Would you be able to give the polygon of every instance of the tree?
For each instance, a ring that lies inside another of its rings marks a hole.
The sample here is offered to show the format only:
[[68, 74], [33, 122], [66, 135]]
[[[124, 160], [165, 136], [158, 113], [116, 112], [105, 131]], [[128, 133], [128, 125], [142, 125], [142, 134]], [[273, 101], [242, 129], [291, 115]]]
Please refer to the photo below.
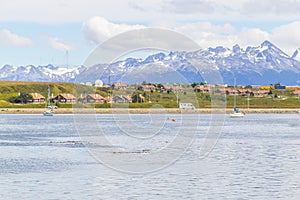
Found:
[[195, 82], [194, 82], [190, 85], [193, 87], [193, 88], [199, 84]]
[[132, 102], [135, 103], [143, 103], [144, 102], [144, 98], [141, 97], [140, 94], [137, 93], [133, 95], [132, 98]]
[[158, 83], [156, 87], [160, 89], [164, 87], [161, 83]]
[[22, 93], [18, 96], [16, 97], [12, 97], [8, 100], [12, 103], [17, 103], [26, 104], [33, 101], [33, 99], [31, 95], [26, 93]]
[[272, 95], [273, 93], [271, 89], [270, 88], [268, 95]]

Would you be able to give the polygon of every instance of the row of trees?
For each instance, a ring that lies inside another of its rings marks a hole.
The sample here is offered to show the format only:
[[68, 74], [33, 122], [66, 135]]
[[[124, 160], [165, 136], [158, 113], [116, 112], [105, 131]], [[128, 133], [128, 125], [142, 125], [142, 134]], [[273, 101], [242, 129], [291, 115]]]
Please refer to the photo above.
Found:
[[21, 104], [25, 104], [29, 103], [33, 101], [33, 97], [29, 94], [24, 93], [20, 93], [20, 95], [18, 96], [14, 96], [9, 99], [10, 102], [13, 103]]

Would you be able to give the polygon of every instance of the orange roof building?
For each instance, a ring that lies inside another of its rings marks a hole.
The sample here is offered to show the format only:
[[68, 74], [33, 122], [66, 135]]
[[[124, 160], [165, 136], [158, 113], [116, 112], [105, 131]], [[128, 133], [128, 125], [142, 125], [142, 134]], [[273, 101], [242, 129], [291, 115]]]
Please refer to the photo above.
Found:
[[45, 101], [45, 97], [39, 93], [30, 93], [31, 97], [32, 95], [33, 103], [44, 103]]

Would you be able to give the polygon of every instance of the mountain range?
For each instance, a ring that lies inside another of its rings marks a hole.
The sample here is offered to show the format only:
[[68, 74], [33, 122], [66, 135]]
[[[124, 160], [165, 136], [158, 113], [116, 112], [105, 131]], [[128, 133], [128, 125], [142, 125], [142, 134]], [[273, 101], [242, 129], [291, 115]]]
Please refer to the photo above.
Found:
[[150, 55], [144, 59], [140, 58], [129, 58], [117, 61], [110, 64], [100, 63], [91, 67], [80, 66], [69, 68], [64, 68], [52, 65], [42, 66], [35, 66], [31, 65], [18, 67], [10, 65], [4, 65], [0, 70], [0, 80], [36, 81], [49, 82], [94, 82], [99, 79], [108, 84], [116, 82], [141, 83], [142, 81], [167, 83], [198, 82], [205, 81], [209, 74], [219, 72], [225, 84], [232, 84], [235, 76], [238, 84], [249, 85], [266, 85], [278, 83], [286, 85], [300, 85], [300, 49], [298, 49], [290, 56], [269, 41], [265, 41], [259, 46], [253, 47], [249, 46], [245, 50], [238, 45], [228, 48], [220, 46], [191, 52], [181, 51], [177, 51], [165, 53], [161, 52], [156, 54]]

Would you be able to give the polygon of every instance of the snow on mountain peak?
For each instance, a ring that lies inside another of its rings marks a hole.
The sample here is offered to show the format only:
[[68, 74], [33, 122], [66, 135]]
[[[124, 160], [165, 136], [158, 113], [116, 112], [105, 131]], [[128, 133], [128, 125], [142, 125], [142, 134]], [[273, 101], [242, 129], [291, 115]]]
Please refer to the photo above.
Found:
[[[178, 73], [185, 77], [190, 81], [195, 82], [200, 81], [198, 71], [200, 70], [204, 71], [210, 69], [210, 71], [212, 66], [218, 70], [227, 84], [232, 80], [234, 75], [246, 84], [268, 84], [278, 82], [295, 84], [299, 81], [300, 65], [300, 49], [296, 50], [292, 57], [289, 56], [270, 42], [266, 40], [260, 46], [249, 46], [245, 49], [241, 48], [238, 44], [230, 48], [219, 46], [193, 52], [177, 51], [172, 51], [168, 54], [162, 53], [157, 53], [149, 56], [144, 59], [129, 58], [106, 65], [101, 63], [89, 68], [82, 66], [71, 68], [63, 68], [52, 65], [38, 66], [15, 67], [10, 65], [6, 65], [0, 68], [0, 80], [7, 80], [45, 81], [60, 81], [73, 82], [80, 79], [82, 82], [93, 81], [100, 79], [104, 82], [109, 83], [120, 80], [125, 74], [129, 82], [134, 80], [139, 82], [139, 78], [148, 81], [154, 80], [156, 76], [167, 77], [167, 79], [174, 76], [173, 72]], [[194, 67], [189, 61], [189, 59], [196, 60], [203, 63], [200, 69]]]
[[299, 51], [300, 53], [300, 48], [299, 48], [297, 49], [296, 49], [291, 58], [295, 60], [300, 61], [300, 55]]
[[268, 46], [266, 47], [271, 47], [275, 45], [270, 42], [271, 41], [265, 40], [261, 45], [261, 47]]

